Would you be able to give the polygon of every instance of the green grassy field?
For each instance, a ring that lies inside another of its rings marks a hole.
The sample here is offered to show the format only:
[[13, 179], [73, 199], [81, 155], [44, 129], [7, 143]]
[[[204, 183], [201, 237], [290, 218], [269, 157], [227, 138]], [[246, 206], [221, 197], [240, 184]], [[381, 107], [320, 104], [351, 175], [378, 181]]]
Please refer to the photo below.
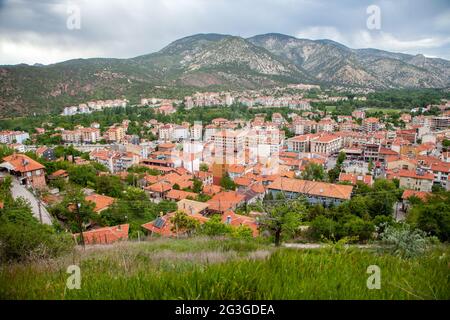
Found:
[[[331, 248], [306, 250], [278, 248], [255, 242], [219, 239], [200, 239], [158, 240], [141, 243], [127, 243], [79, 251], [70, 256], [48, 261], [40, 261], [26, 264], [2, 265], [0, 271], [0, 299], [7, 299], [450, 299], [449, 247], [441, 247], [420, 258], [408, 260], [357, 248], [343, 249]], [[74, 263], [81, 267], [81, 289], [66, 290], [66, 281], [69, 276], [66, 272], [67, 266]], [[381, 270], [381, 289], [369, 290], [365, 284], [369, 276], [366, 272], [369, 265], [378, 265]]]

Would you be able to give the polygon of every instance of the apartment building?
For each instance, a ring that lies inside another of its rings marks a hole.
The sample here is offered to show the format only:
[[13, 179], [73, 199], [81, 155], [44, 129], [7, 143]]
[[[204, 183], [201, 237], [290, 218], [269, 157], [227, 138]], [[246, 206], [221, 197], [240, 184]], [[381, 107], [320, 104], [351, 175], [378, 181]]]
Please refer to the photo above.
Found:
[[315, 153], [319, 153], [327, 155], [331, 155], [331, 154], [339, 152], [339, 151], [342, 147], [342, 138], [339, 136], [332, 134], [325, 134], [315, 138], [313, 138], [310, 143], [310, 151]]
[[21, 144], [28, 139], [29, 139], [29, 135], [27, 132], [21, 131], [12, 131], [7, 130], [3, 131], [0, 131], [0, 143], [9, 144], [16, 143]]
[[379, 119], [372, 117], [368, 117], [370, 118], [363, 119], [362, 126], [363, 131], [368, 133], [377, 131], [380, 127]]
[[109, 142], [113, 142], [118, 143], [122, 141], [124, 139], [125, 135], [125, 130], [123, 127], [119, 126], [115, 126], [108, 129], [105, 133], [105, 140], [107, 140]]

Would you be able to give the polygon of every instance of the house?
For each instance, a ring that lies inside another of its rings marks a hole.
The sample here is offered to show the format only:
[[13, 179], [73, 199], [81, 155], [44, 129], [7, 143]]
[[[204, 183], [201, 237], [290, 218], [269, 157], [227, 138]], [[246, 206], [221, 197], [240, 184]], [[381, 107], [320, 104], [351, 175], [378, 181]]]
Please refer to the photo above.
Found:
[[85, 200], [91, 202], [95, 204], [94, 211], [94, 212], [99, 214], [103, 211], [107, 209], [115, 202], [115, 198], [110, 197], [108, 196], [96, 194], [92, 194], [85, 197]]
[[373, 179], [371, 175], [367, 175], [347, 173], [341, 172], [339, 176], [339, 182], [349, 182], [353, 185], [355, 185], [359, 182], [363, 183], [371, 187], [373, 183]]
[[[151, 234], [155, 233], [166, 237], [170, 237], [178, 235], [176, 229], [170, 220], [174, 216], [176, 212], [172, 212], [159, 217], [152, 221], [141, 225], [141, 226]], [[209, 220], [208, 218], [198, 213], [189, 214], [187, 215], [202, 224]], [[179, 234], [183, 232], [179, 232]]]
[[402, 195], [402, 209], [405, 213], [406, 212], [410, 209], [411, 205], [409, 199], [409, 198], [414, 197], [416, 197], [423, 201], [426, 201], [428, 196], [432, 194], [429, 192], [420, 191], [410, 190], [405, 190]]
[[283, 193], [285, 197], [290, 199], [297, 198], [302, 195], [306, 197], [308, 201], [313, 204], [319, 203], [326, 204], [339, 204], [342, 202], [350, 199], [353, 190], [353, 186], [335, 184], [323, 182], [312, 181], [280, 177], [266, 187], [268, 191], [275, 198], [279, 193]]
[[50, 148], [43, 146], [45, 147], [41, 147], [37, 148], [35, 152], [37, 156], [38, 156], [45, 159], [45, 160], [50, 161], [56, 160], [54, 149]]
[[209, 200], [206, 202], [209, 204], [208, 211], [222, 213], [228, 210], [234, 210], [241, 205], [245, 203], [245, 197], [243, 194], [233, 191], [223, 191], [216, 194]]
[[38, 162], [23, 154], [12, 154], [14, 155], [7, 156], [3, 158], [4, 162], [0, 164], [0, 167], [8, 170], [12, 174], [16, 176], [20, 182], [22, 184], [28, 187], [37, 188], [42, 188], [46, 187], [46, 184], [44, 166]]
[[259, 232], [258, 228], [258, 224], [255, 218], [249, 216], [239, 215], [235, 213], [231, 210], [227, 210], [229, 211], [224, 212], [221, 217], [223, 223], [228, 224], [234, 227], [245, 226], [249, 227], [252, 231], [252, 233], [253, 237], [254, 237], [258, 236]]
[[[119, 241], [124, 240], [128, 240], [129, 223], [110, 227], [106, 227], [83, 232], [83, 236], [85, 244], [89, 245], [102, 244], [110, 244]], [[81, 235], [78, 233], [73, 235], [75, 239], [79, 239]], [[79, 242], [79, 240], [76, 241]]]
[[177, 201], [189, 198], [195, 199], [198, 195], [197, 193], [190, 192], [181, 190], [177, 190], [173, 189], [166, 193], [166, 199], [171, 200]]
[[395, 179], [393, 178], [399, 179], [400, 183], [399, 184], [400, 188], [411, 189], [411, 190], [420, 191], [431, 192], [432, 190], [434, 175], [423, 170], [407, 170], [402, 169], [395, 171], [387, 171], [386, 173], [388, 179]]
[[60, 169], [52, 173], [49, 177], [48, 176], [49, 180], [62, 179], [66, 181], [68, 181], [69, 177], [69, 175], [67, 171], [62, 169]]
[[178, 210], [180, 210], [188, 214], [202, 214], [202, 215], [206, 214], [206, 211], [209, 206], [209, 204], [202, 202], [192, 200], [188, 199], [184, 199], [177, 202], [177, 206]]

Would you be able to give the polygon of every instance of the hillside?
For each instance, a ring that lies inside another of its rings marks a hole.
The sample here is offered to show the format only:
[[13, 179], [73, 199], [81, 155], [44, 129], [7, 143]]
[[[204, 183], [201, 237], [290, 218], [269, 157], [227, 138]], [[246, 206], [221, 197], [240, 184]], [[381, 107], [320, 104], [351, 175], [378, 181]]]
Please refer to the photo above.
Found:
[[127, 98], [134, 104], [141, 96], [155, 95], [181, 98], [186, 94], [199, 90], [240, 89], [268, 87], [290, 83], [308, 83], [365, 87], [380, 89], [391, 88], [415, 88], [446, 87], [450, 85], [450, 62], [442, 59], [433, 59], [372, 49], [352, 49], [331, 40], [314, 40], [301, 39], [279, 34], [260, 35], [247, 39], [229, 35], [211, 34], [199, 34], [177, 40], [155, 53], [128, 59], [116, 59], [100, 58], [71, 60], [46, 66], [32, 65], [0, 66], [0, 117], [38, 113], [59, 112], [65, 106], [95, 99]]
[[[14, 264], [3, 265], [0, 269], [0, 299], [150, 299], [191, 299], [195, 300], [212, 299], [222, 300], [243, 299], [247, 300], [266, 299], [430, 299], [448, 300], [450, 296], [447, 284], [448, 270], [448, 247], [437, 249], [430, 254], [412, 259], [403, 259], [387, 254], [381, 254], [365, 249], [331, 247], [319, 249], [299, 249], [277, 248], [250, 240], [193, 238], [189, 239], [156, 239], [139, 243], [127, 242], [106, 246], [87, 247], [85, 252], [79, 247], [73, 254], [50, 261], [41, 260], [20, 265]], [[80, 266], [82, 273], [80, 290], [70, 290], [65, 288], [68, 276], [66, 272], [67, 266], [73, 264]], [[380, 290], [368, 290], [366, 283], [369, 276], [366, 269], [371, 265], [378, 265], [382, 271], [382, 284]]]

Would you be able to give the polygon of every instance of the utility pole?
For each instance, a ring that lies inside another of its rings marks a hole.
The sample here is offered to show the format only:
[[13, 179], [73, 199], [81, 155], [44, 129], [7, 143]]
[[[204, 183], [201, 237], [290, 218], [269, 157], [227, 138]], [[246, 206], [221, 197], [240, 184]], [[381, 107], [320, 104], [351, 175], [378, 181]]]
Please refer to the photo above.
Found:
[[41, 207], [41, 197], [40, 199], [41, 195], [40, 190], [36, 188], [33, 188], [35, 193], [36, 199], [37, 197], [38, 207], [39, 219], [41, 224], [43, 223]]
[[81, 204], [77, 202], [76, 204], [77, 212], [77, 218], [80, 231], [80, 235], [81, 241], [83, 248], [84, 250], [85, 248], [85, 244], [83, 232], [82, 227], [82, 222], [80, 214], [80, 208]]

